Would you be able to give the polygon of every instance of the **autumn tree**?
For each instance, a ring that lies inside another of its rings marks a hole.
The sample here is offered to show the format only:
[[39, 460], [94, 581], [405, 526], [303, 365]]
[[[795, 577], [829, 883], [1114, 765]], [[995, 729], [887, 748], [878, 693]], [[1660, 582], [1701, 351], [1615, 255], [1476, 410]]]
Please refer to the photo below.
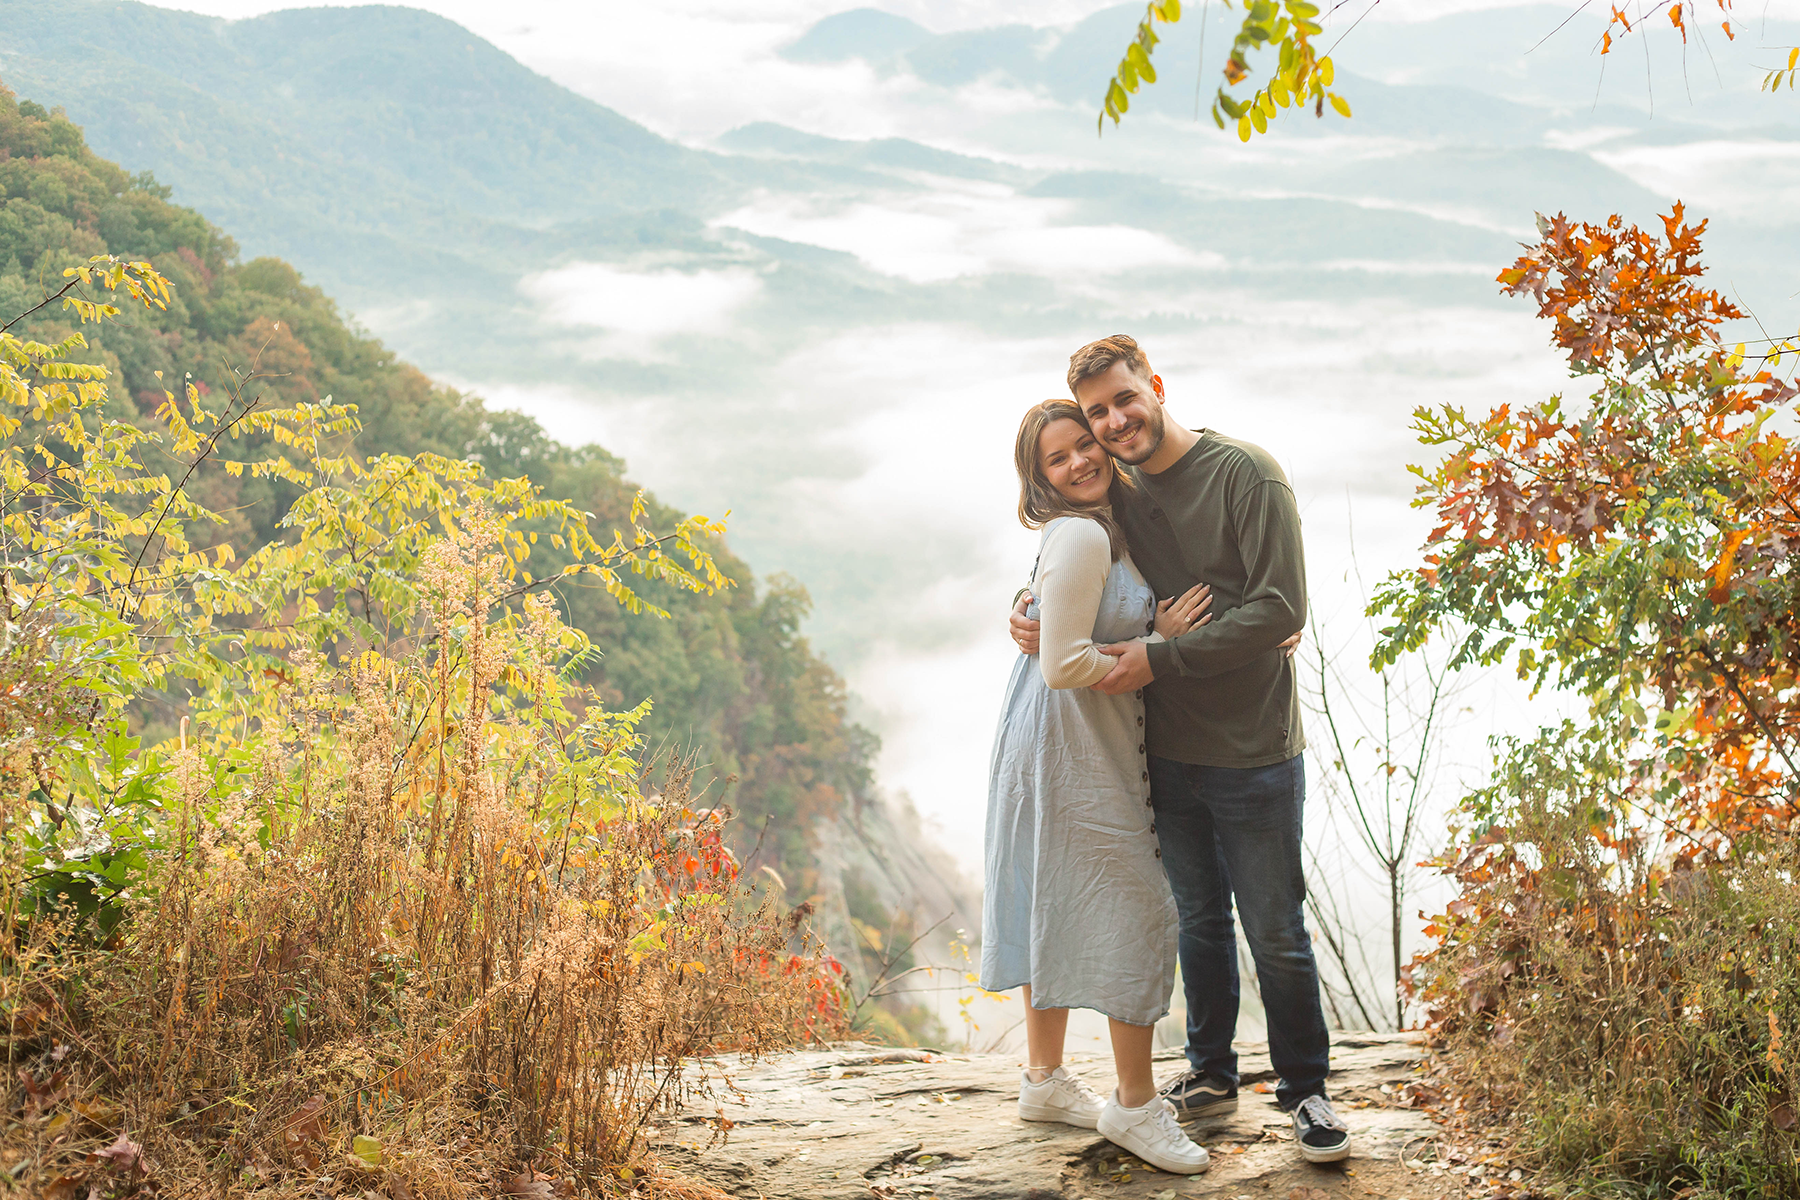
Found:
[[1800, 449], [1793, 441], [1795, 337], [1731, 345], [1724, 331], [1746, 315], [1704, 280], [1701, 223], [1689, 224], [1679, 204], [1656, 228], [1539, 218], [1539, 240], [1498, 277], [1507, 294], [1533, 301], [1568, 361], [1574, 388], [1535, 407], [1470, 414], [1452, 405], [1418, 411], [1414, 428], [1439, 459], [1419, 469], [1419, 501], [1438, 517], [1419, 567], [1390, 577], [1371, 607], [1389, 619], [1374, 657], [1380, 667], [1455, 626], [1455, 664], [1510, 664], [1535, 687], [1567, 687], [1587, 700], [1588, 716], [1503, 745], [1493, 780], [1463, 800], [1451, 819], [1457, 836], [1439, 861], [1460, 893], [1427, 930], [1439, 943], [1414, 965], [1415, 981], [1467, 1102], [1488, 1105], [1542, 1162], [1566, 1173], [1719, 1194], [1796, 1194], [1800, 1097], [1784, 1063], [1783, 1037], [1800, 1023], [1800, 987], [1790, 915], [1800, 896], [1791, 835], [1800, 805]]
[[1534, 299], [1577, 380], [1593, 384], [1591, 396], [1554, 396], [1537, 407], [1472, 416], [1453, 406], [1417, 412], [1414, 425], [1423, 444], [1446, 448], [1443, 460], [1421, 473], [1421, 502], [1439, 516], [1421, 570], [1393, 578], [1374, 599], [1377, 610], [1394, 616], [1376, 659], [1390, 663], [1452, 617], [1467, 626], [1457, 663], [1513, 661], [1523, 678], [1573, 687], [1589, 699], [1596, 730], [1625, 741], [1648, 737], [1679, 786], [1668, 795], [1691, 830], [1743, 828], [1786, 813], [1800, 787], [1800, 693], [1794, 685], [1800, 662], [1800, 574], [1790, 550], [1800, 541], [1800, 454], [1782, 429], [1797, 392], [1780, 371], [1794, 341], [1767, 341], [1758, 352], [1725, 344], [1720, 327], [1747, 315], [1705, 282], [1700, 252], [1705, 223], [1687, 224], [1679, 203], [1657, 232], [1628, 226], [1616, 215], [1600, 225], [1540, 218], [1541, 240], [1499, 277], [1508, 294]]

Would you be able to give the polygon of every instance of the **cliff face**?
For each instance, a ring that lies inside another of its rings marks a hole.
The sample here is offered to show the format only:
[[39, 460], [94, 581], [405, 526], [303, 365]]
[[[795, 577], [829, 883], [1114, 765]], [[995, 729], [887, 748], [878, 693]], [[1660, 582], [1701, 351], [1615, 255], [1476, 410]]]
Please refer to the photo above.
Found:
[[[1244, 1085], [1237, 1114], [1188, 1126], [1213, 1157], [1209, 1172], [1190, 1178], [1167, 1175], [1136, 1161], [1090, 1131], [1017, 1119], [1018, 1064], [1013, 1056], [940, 1054], [854, 1045], [791, 1055], [736, 1071], [718, 1062], [713, 1098], [695, 1100], [661, 1127], [657, 1149], [665, 1164], [740, 1197], [768, 1200], [846, 1200], [871, 1197], [938, 1197], [942, 1200], [1053, 1200], [1103, 1196], [1134, 1200], [1174, 1200], [1179, 1197], [1276, 1197], [1299, 1200], [1371, 1196], [1417, 1199], [1462, 1193], [1441, 1166], [1430, 1165], [1437, 1129], [1422, 1112], [1394, 1106], [1399, 1087], [1414, 1078], [1423, 1050], [1400, 1035], [1340, 1035], [1333, 1054], [1332, 1093], [1355, 1138], [1353, 1158], [1335, 1167], [1304, 1164], [1292, 1142], [1291, 1125], [1275, 1104], [1266, 1046], [1241, 1046]], [[1109, 1061], [1087, 1054], [1071, 1056], [1069, 1065], [1103, 1093], [1113, 1085]], [[1165, 1054], [1162, 1069], [1176, 1070], [1178, 1055]]]

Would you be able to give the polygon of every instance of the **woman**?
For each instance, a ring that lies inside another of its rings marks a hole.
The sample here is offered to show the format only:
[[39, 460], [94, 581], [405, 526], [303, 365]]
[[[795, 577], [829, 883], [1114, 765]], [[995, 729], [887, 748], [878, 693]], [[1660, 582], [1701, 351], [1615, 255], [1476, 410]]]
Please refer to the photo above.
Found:
[[[1031, 588], [1042, 637], [1037, 659], [1021, 656], [1009, 683], [993, 755], [987, 823], [981, 986], [992, 991], [1023, 987], [1029, 1060], [1021, 1082], [1020, 1117], [1089, 1127], [1160, 1170], [1192, 1174], [1207, 1168], [1207, 1152], [1188, 1138], [1156, 1091], [1151, 1064], [1155, 1021], [1167, 1013], [1176, 964], [1177, 914], [1160, 861], [1147, 782], [1141, 692], [1111, 697], [1093, 689], [1115, 661], [1096, 647], [1135, 638], [1170, 638], [1207, 621], [1210, 596], [1203, 586], [1160, 606], [1132, 563], [1110, 509], [1111, 495], [1130, 484], [1089, 432], [1073, 402], [1051, 399], [1027, 412], [1015, 444], [1022, 524], [1044, 530]], [[1070, 1007], [1094, 1008], [1108, 1017], [1119, 1088], [1105, 1101], [1060, 1065]]]

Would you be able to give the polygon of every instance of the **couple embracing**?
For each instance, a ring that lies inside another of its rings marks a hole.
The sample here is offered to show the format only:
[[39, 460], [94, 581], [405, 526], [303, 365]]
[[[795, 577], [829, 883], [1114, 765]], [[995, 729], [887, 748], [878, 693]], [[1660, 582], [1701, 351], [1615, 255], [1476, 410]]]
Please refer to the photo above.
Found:
[[[1023, 653], [1010, 679], [993, 754], [988, 806], [981, 986], [995, 992], [1022, 986], [1029, 1055], [1018, 1100], [1021, 1118], [1089, 1127], [1160, 1170], [1191, 1174], [1207, 1169], [1208, 1153], [1185, 1134], [1177, 1117], [1217, 1116], [1237, 1109], [1237, 1059], [1232, 1047], [1240, 996], [1232, 901], [1255, 960], [1281, 1106], [1292, 1114], [1297, 1145], [1309, 1162], [1347, 1158], [1350, 1135], [1325, 1094], [1329, 1049], [1316, 967], [1302, 915], [1303, 735], [1291, 652], [1306, 618], [1301, 528], [1293, 494], [1275, 460], [1260, 448], [1165, 419], [1163, 385], [1134, 339], [1115, 334], [1077, 350], [1067, 376], [1074, 399], [1045, 401], [1027, 412], [1015, 445], [1022, 523], [1044, 531], [1030, 587], [1014, 609], [1011, 630]], [[1118, 1085], [1105, 1100], [1061, 1064], [1068, 1009], [1078, 1006], [1108, 1016]], [[1168, 1011], [1178, 956], [1186, 996], [1188, 1070], [1159, 1088], [1152, 1074], [1154, 1023]]]

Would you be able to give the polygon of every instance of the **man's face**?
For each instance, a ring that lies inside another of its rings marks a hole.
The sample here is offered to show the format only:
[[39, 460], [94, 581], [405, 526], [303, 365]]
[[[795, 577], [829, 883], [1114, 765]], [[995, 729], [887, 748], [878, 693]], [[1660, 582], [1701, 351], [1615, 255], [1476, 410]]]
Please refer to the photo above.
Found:
[[1103, 373], [1081, 380], [1075, 387], [1075, 397], [1095, 436], [1109, 453], [1121, 462], [1137, 466], [1149, 459], [1161, 444], [1165, 431], [1162, 381], [1157, 375], [1146, 378], [1133, 373], [1123, 361], [1118, 361]]

